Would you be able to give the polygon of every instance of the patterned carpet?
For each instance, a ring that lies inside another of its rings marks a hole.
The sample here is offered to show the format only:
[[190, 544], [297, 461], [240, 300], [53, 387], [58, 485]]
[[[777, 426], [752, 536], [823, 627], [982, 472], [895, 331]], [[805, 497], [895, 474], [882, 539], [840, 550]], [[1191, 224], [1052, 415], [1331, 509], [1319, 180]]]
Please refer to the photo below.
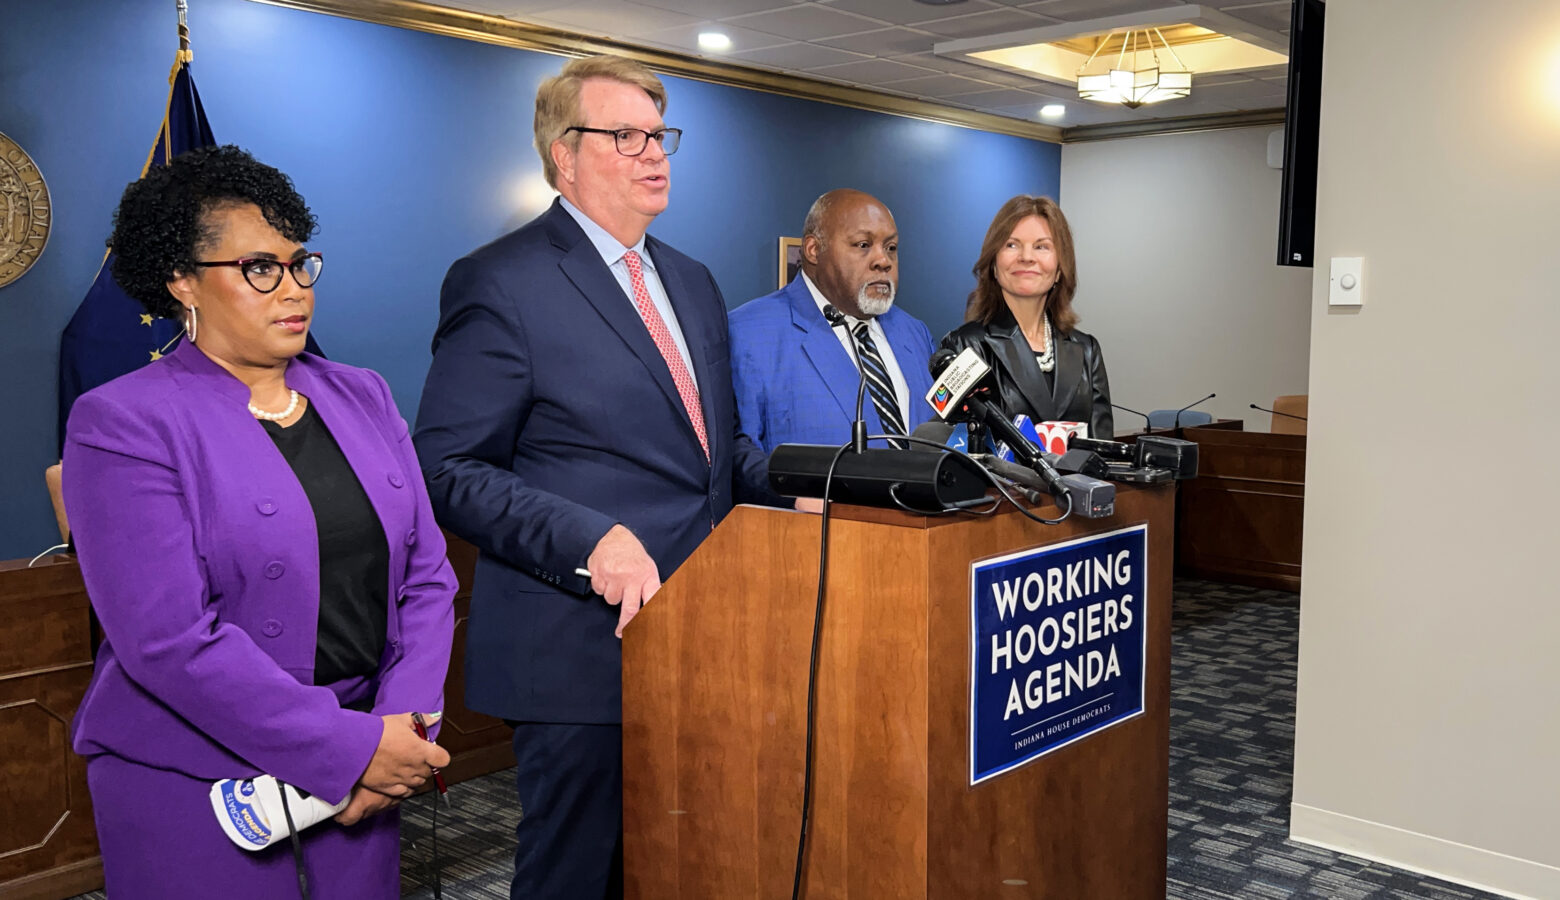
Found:
[[1310, 897], [1334, 900], [1473, 900], [1496, 895], [1287, 840], [1292, 775], [1299, 602], [1296, 594], [1177, 578], [1173, 616], [1169, 858], [1167, 896], [1173, 900], [1208, 900]]
[[[1294, 594], [1182, 579], [1177, 581], [1173, 624], [1169, 860], [1169, 900], [1261, 900], [1299, 897], [1335, 900], [1479, 900], [1497, 896], [1287, 840], [1291, 784], [1299, 598]], [[439, 810], [438, 836], [444, 896], [453, 900], [507, 899], [516, 820], [512, 772], [501, 772], [451, 787], [452, 812]], [[427, 900], [433, 897], [429, 867], [430, 798], [420, 796], [403, 808], [402, 896]], [[100, 891], [76, 899], [104, 900]]]

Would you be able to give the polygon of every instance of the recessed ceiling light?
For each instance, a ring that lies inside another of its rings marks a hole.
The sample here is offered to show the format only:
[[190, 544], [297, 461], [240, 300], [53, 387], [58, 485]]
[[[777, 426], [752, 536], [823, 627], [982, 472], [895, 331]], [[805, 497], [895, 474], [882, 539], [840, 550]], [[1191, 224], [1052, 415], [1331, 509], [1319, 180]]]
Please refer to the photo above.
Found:
[[1065, 114], [1065, 106], [1061, 104], [1048, 104], [1041, 108], [1040, 115], [1046, 118], [1059, 118]]
[[732, 44], [731, 38], [724, 33], [712, 32], [700, 32], [697, 40], [699, 48], [706, 51], [721, 52], [731, 49]]

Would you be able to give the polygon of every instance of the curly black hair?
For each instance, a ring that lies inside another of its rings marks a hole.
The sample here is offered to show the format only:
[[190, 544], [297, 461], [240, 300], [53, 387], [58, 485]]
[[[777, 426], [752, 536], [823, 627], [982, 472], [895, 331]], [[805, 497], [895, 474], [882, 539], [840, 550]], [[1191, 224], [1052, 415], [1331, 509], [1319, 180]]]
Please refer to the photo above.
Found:
[[207, 214], [231, 204], [253, 204], [258, 206], [268, 223], [289, 240], [304, 243], [316, 232], [317, 221], [287, 176], [234, 145], [194, 149], [174, 158], [167, 166], [150, 168], [146, 175], [126, 188], [114, 217], [113, 231], [107, 243], [114, 254], [112, 273], [119, 286], [153, 315], [177, 320], [184, 310], [165, 287], [169, 279], [195, 270], [196, 252], [218, 240]]

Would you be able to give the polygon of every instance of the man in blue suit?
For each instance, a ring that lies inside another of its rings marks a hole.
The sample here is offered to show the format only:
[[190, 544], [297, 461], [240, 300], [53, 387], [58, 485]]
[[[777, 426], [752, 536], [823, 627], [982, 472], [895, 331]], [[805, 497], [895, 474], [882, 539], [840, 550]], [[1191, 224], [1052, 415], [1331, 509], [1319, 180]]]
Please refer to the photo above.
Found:
[[475, 710], [503, 718], [513, 726], [521, 817], [512, 898], [621, 898], [621, 631], [736, 502], [779, 502], [766, 488], [767, 457], [736, 428], [724, 301], [707, 268], [645, 233], [668, 200], [668, 160], [681, 133], [664, 125], [665, 90], [652, 72], [625, 58], [596, 57], [569, 62], [537, 91], [535, 138], [547, 178], [562, 196], [542, 216], [453, 264], [442, 287], [440, 318], [414, 439], [439, 522], [480, 549], [466, 635], [466, 703]]
[[804, 223], [801, 272], [788, 286], [733, 310], [729, 318], [732, 371], [740, 429], [768, 452], [781, 443], [842, 444], [850, 440], [860, 378], [867, 382], [862, 412], [870, 434], [906, 434], [933, 412], [924, 399], [932, 383], [927, 364], [935, 346], [926, 325], [893, 305], [898, 279], [898, 232], [891, 212], [873, 196], [854, 190], [835, 190], [821, 196], [811, 207]]

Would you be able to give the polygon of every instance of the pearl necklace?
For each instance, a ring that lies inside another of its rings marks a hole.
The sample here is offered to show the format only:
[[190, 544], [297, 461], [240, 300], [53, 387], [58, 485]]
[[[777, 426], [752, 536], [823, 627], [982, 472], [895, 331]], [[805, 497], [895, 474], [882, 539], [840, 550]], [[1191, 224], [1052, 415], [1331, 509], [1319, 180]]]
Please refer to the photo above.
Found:
[[272, 413], [261, 410], [252, 403], [248, 403], [248, 410], [256, 419], [278, 422], [288, 419], [296, 410], [299, 400], [299, 393], [295, 390], [290, 390], [290, 402], [284, 410], [278, 413]]
[[1043, 316], [1046, 349], [1042, 352], [1036, 354], [1036, 360], [1042, 372], [1050, 372], [1054, 370], [1055, 364], [1055, 348], [1051, 324], [1048, 316]]

